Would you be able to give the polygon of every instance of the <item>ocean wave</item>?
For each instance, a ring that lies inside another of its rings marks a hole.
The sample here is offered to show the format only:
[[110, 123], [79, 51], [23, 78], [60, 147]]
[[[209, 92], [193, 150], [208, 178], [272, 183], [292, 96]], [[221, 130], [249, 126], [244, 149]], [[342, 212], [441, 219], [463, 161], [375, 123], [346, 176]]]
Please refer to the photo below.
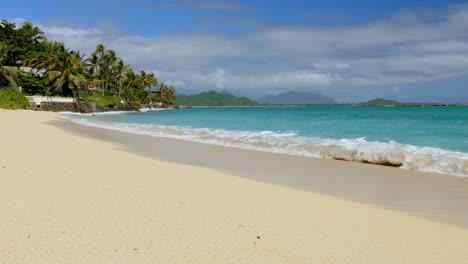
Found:
[[115, 111], [99, 112], [87, 113], [71, 112], [64, 111], [60, 112], [57, 112], [63, 116], [74, 116], [72, 115], [81, 116], [87, 116], [104, 115], [115, 115], [127, 113], [138, 113], [138, 111]]
[[168, 108], [148, 108], [144, 107], [146, 108], [142, 108], [141, 107], [140, 112], [154, 112], [168, 110]]
[[459, 176], [468, 177], [468, 153], [450, 151], [432, 147], [423, 147], [400, 143], [393, 141], [385, 142], [369, 141], [364, 138], [347, 139], [313, 138], [300, 136], [296, 131], [277, 132], [273, 131], [236, 131], [206, 128], [198, 128], [130, 123], [112, 123], [93, 121], [83, 118], [71, 118], [74, 122], [85, 125], [104, 128], [145, 135], [172, 138], [196, 142], [277, 153], [310, 157], [342, 160], [377, 164], [427, 172], [447, 174]]

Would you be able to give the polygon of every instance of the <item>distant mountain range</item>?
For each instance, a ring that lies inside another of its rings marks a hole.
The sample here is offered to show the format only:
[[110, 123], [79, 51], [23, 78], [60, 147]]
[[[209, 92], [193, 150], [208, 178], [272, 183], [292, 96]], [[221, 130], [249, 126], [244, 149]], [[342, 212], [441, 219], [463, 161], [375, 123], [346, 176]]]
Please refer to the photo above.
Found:
[[270, 95], [260, 98], [255, 101], [265, 104], [336, 104], [337, 102], [333, 99], [329, 97], [316, 93], [304, 93], [289, 91], [291, 92], [287, 92], [275, 95]]
[[238, 97], [233, 95], [228, 91], [224, 90], [219, 92], [211, 90], [211, 91], [193, 95], [178, 95], [175, 101], [176, 105], [191, 106], [249, 106], [261, 104], [336, 104], [335, 100], [317, 93], [301, 93], [292, 91], [274, 95], [269, 95], [258, 99], [254, 101], [246, 97]]
[[[254, 106], [263, 104], [266, 105], [304, 105], [337, 104], [337, 102], [331, 98], [315, 93], [286, 92], [281, 94], [266, 96], [255, 101], [252, 100], [246, 97], [238, 97], [225, 90], [218, 92], [212, 90], [193, 95], [176, 95], [175, 104], [179, 106]], [[373, 100], [356, 104], [341, 104], [344, 105], [367, 106], [447, 106], [451, 105], [464, 106], [468, 106], [468, 104], [424, 103], [404, 103], [393, 100], [389, 100], [382, 98], [377, 98]]]
[[175, 104], [181, 106], [249, 106], [258, 105], [258, 103], [249, 99], [245, 97], [237, 97], [230, 94], [224, 91], [221, 93], [214, 91], [204, 92], [199, 94], [193, 95], [178, 95], [175, 100]]

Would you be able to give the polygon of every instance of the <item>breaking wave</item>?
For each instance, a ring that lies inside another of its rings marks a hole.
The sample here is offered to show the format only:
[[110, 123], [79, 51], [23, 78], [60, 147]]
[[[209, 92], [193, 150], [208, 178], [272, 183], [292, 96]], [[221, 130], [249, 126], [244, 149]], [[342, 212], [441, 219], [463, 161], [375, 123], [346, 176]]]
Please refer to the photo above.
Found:
[[85, 113], [71, 112], [63, 111], [58, 113], [61, 114], [64, 116], [70, 116], [70, 117], [74, 115], [79, 116], [90, 116], [107, 115], [118, 115], [126, 113], [130, 113], [132, 112], [136, 113], [139, 111], [115, 111], [99, 112], [89, 113]]
[[423, 147], [400, 143], [393, 141], [385, 142], [369, 141], [365, 138], [343, 139], [300, 137], [296, 131], [279, 132], [269, 131], [235, 131], [219, 129], [156, 125], [129, 123], [111, 123], [95, 121], [75, 116], [71, 118], [74, 122], [85, 125], [145, 135], [172, 138], [196, 142], [263, 151], [300, 156], [342, 160], [377, 164], [427, 172], [440, 173], [468, 177], [468, 153], [450, 151], [432, 147]]

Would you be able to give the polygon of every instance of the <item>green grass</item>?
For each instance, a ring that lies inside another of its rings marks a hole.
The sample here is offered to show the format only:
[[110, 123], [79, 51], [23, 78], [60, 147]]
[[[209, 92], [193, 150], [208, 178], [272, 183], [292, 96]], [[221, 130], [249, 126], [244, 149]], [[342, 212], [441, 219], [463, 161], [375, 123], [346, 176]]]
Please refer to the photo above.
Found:
[[115, 104], [120, 103], [124, 100], [120, 97], [114, 96], [107, 96], [89, 95], [85, 95], [87, 96], [83, 96], [79, 99], [81, 99], [85, 101], [95, 101], [96, 103], [96, 105], [103, 107], [113, 107]]
[[0, 108], [7, 109], [28, 109], [30, 108], [30, 104], [28, 100], [25, 96], [25, 95], [21, 93], [14, 90], [0, 89]]

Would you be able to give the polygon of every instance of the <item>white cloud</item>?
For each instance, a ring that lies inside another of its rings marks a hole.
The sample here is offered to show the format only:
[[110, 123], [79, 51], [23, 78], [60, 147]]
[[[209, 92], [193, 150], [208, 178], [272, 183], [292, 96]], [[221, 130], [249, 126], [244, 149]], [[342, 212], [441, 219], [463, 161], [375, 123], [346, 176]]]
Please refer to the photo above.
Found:
[[10, 21], [8, 22], [13, 23], [14, 23], [18, 25], [20, 25], [27, 21], [26, 19], [22, 18], [15, 18]]
[[87, 36], [95, 34], [100, 34], [101, 30], [97, 29], [93, 29], [89, 30], [80, 28], [62, 27], [54, 26], [48, 26], [50, 27], [44, 26], [46, 27], [42, 27], [42, 30], [51, 36], [62, 37], [70, 37], [83, 36]]
[[184, 81], [180, 80], [173, 80], [169, 79], [164, 82], [166, 85], [175, 87], [182, 88], [182, 89], [187, 88], [187, 85]]
[[437, 19], [429, 19], [422, 14], [406, 12], [397, 15], [389, 19], [355, 26], [328, 28], [312, 27], [290, 28], [269, 28], [243, 35], [230, 36], [221, 34], [199, 33], [182, 34], [148, 37], [126, 34], [114, 28], [102, 27], [88, 29], [63, 26], [43, 26], [42, 28], [48, 37], [55, 40], [63, 41], [72, 48], [89, 54], [98, 43], [104, 43], [108, 48], [115, 49], [120, 56], [137, 69], [152, 70], [157, 73], [161, 80], [184, 89], [236, 89], [245, 93], [263, 93], [288, 90], [329, 89], [348, 87], [386, 85], [390, 87], [406, 84], [425, 82], [455, 77], [468, 74], [468, 5], [459, 5], [437, 13]]

